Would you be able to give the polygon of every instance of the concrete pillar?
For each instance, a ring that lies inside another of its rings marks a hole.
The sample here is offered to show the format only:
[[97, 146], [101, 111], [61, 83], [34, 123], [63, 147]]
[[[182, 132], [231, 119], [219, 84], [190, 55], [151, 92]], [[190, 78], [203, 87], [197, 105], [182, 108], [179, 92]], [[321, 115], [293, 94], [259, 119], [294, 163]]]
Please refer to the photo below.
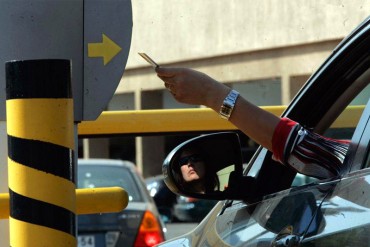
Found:
[[288, 105], [291, 100], [290, 93], [290, 78], [288, 74], [283, 74], [281, 77], [281, 89], [282, 101], [282, 105]]
[[109, 139], [107, 138], [92, 138], [90, 139], [83, 139], [83, 157], [86, 158], [109, 158]]
[[142, 174], [145, 178], [146, 177], [157, 175], [162, 173], [162, 166], [164, 158], [164, 137], [162, 136], [151, 136], [147, 137], [144, 137], [142, 143], [142, 154], [143, 159], [142, 160], [144, 167], [144, 169]]
[[289, 82], [289, 93], [290, 101], [295, 96], [307, 80], [308, 80], [309, 76], [310, 75], [301, 75], [297, 76], [291, 76]]
[[[141, 172], [144, 177], [161, 174], [162, 170], [161, 169], [164, 157], [163, 158], [164, 150], [164, 138], [160, 136], [146, 136], [142, 137], [137, 137], [135, 145], [136, 145], [136, 163], [140, 172]], [[161, 109], [163, 105], [163, 95], [161, 90], [154, 91], [137, 91], [135, 94], [135, 109]]]
[[[139, 137], [139, 136], [135, 138], [135, 151], [136, 149], [135, 156], [135, 161], [138, 171], [142, 174], [144, 169], [143, 166], [143, 161], [142, 142], [142, 137]], [[140, 110], [142, 107], [141, 101], [142, 95], [140, 90], [138, 89], [137, 89], [134, 94], [134, 109], [136, 110]]]
[[136, 155], [135, 153], [136, 158], [136, 162], [137, 168], [142, 176], [143, 174], [144, 168], [143, 163], [144, 165], [143, 158], [143, 138], [139, 136], [135, 138], [135, 143]]

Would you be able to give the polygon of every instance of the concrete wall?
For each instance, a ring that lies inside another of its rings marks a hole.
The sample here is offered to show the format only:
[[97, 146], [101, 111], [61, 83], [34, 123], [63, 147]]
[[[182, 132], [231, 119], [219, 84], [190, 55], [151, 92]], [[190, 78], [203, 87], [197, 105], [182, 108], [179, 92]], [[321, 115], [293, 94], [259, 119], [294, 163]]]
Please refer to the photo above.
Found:
[[346, 35], [365, 18], [369, 15], [370, 2], [363, 0], [348, 0], [344, 1], [336, 0], [325, 1], [321, 0], [308, 1], [304, 0], [267, 0], [263, 1], [247, 0], [204, 0], [200, 1], [188, 0], [169, 1], [165, 0], [134, 0], [133, 5], [133, 16], [134, 20], [132, 44], [127, 69], [147, 65], [136, 52], [146, 52], [161, 63], [170, 63], [187, 60], [227, 55], [244, 52], [316, 42], [341, 38]]
[[[163, 85], [146, 63], [137, 53], [145, 52], [161, 64], [178, 65], [196, 68], [208, 73], [222, 81], [246, 80], [279, 75], [287, 69], [291, 70], [294, 75], [309, 74], [321, 64], [323, 60], [339, 42], [345, 36], [363, 20], [367, 17], [370, 6], [370, 0], [337, 1], [271, 0], [267, 1], [237, 0], [224, 1], [218, 0], [204, 0], [200, 1], [186, 0], [171, 1], [149, 0], [134, 0], [133, 5], [133, 14], [134, 22], [132, 43], [126, 71], [116, 93], [132, 92], [138, 89], [145, 90], [163, 89]], [[290, 48], [294, 50], [291, 54], [296, 58], [301, 52], [309, 55], [299, 59], [298, 63], [290, 58]], [[269, 61], [262, 61], [264, 66], [260, 66], [257, 59], [263, 59]], [[223, 58], [221, 66], [217, 66], [216, 60], [220, 62]], [[260, 75], [261, 70], [266, 74]], [[279, 59], [282, 55], [285, 59]]]

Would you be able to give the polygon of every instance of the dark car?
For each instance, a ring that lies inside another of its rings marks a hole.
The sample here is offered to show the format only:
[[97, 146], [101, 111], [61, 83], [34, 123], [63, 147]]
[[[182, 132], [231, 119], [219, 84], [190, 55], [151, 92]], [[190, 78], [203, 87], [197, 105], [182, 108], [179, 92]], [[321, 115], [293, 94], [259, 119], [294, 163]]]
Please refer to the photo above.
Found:
[[178, 196], [177, 198], [177, 202], [174, 207], [174, 214], [176, 218], [180, 221], [187, 222], [198, 222], [202, 221], [205, 216], [210, 212], [212, 208], [216, 205], [217, 201], [213, 200], [208, 200], [200, 199], [192, 197]]
[[[333, 247], [342, 246], [370, 246], [370, 240], [370, 122], [370, 18], [368, 18], [337, 46], [329, 57], [318, 70], [313, 74], [293, 100], [283, 115], [296, 121], [322, 135], [337, 138], [343, 138], [351, 140], [350, 146], [344, 160], [345, 171], [342, 175], [334, 178], [313, 180], [300, 178], [295, 180], [297, 173], [289, 167], [277, 163], [267, 149], [260, 147], [249, 162], [247, 168], [243, 170], [239, 139], [236, 132], [214, 133], [195, 138], [178, 146], [167, 156], [163, 166], [166, 184], [177, 193], [198, 198], [220, 200], [208, 215], [192, 232], [166, 242], [159, 246], [307, 246]], [[201, 194], [194, 191], [184, 191], [174, 177], [174, 163], [182, 148], [193, 145], [194, 142], [200, 144], [215, 156], [220, 168], [232, 168], [222, 183], [226, 185], [225, 190]]]
[[179, 196], [172, 192], [165, 184], [163, 175], [158, 175], [156, 176], [147, 178], [145, 181], [148, 190], [150, 194], [153, 198], [157, 206], [158, 210], [161, 215], [162, 219], [165, 223], [172, 222], [200, 222], [210, 211], [215, 205], [217, 201], [211, 200], [205, 200], [189, 197]]
[[157, 175], [159, 176], [150, 177], [145, 179], [145, 182], [150, 195], [151, 195], [155, 202], [162, 219], [165, 223], [177, 221], [177, 219], [175, 218], [173, 213], [176, 202], [177, 197], [176, 194], [171, 191], [165, 184], [163, 179], [163, 175]]
[[128, 205], [122, 212], [116, 213], [92, 214], [78, 216], [78, 247], [101, 247], [136, 246], [152, 246], [164, 241], [164, 233], [165, 229], [153, 200], [146, 189], [145, 185], [141, 176], [131, 162], [127, 161], [103, 159], [78, 159], [78, 188], [85, 188], [112, 187], [118, 186], [124, 188], [127, 192], [129, 196], [129, 201]]

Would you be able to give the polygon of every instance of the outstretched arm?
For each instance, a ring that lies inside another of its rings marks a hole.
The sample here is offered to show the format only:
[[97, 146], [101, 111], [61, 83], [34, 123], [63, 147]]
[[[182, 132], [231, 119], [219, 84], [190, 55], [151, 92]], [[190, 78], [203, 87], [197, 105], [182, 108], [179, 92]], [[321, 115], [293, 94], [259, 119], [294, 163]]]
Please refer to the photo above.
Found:
[[[204, 73], [186, 68], [165, 68], [159, 67], [156, 70], [158, 76], [164, 81], [165, 85], [171, 92], [176, 100], [182, 103], [202, 105], [207, 106], [218, 113], [223, 102], [223, 101], [230, 91], [231, 89], [223, 84], [218, 82]], [[237, 100], [232, 114], [229, 120], [232, 123], [248, 136], [258, 143], [271, 151], [272, 151], [272, 139], [275, 128], [279, 122], [280, 118], [254, 105], [241, 96], [239, 96]]]

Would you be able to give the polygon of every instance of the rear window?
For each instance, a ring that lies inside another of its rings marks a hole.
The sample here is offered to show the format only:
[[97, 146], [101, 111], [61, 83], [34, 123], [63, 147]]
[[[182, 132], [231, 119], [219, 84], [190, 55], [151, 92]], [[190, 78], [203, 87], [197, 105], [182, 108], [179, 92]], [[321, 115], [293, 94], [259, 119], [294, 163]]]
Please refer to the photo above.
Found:
[[112, 187], [116, 186], [124, 188], [128, 192], [129, 196], [129, 201], [138, 202], [143, 202], [143, 197], [140, 192], [140, 190], [132, 172], [128, 169], [124, 167], [105, 166], [87, 165], [79, 165], [78, 168], [78, 188], [89, 188], [108, 187]]

